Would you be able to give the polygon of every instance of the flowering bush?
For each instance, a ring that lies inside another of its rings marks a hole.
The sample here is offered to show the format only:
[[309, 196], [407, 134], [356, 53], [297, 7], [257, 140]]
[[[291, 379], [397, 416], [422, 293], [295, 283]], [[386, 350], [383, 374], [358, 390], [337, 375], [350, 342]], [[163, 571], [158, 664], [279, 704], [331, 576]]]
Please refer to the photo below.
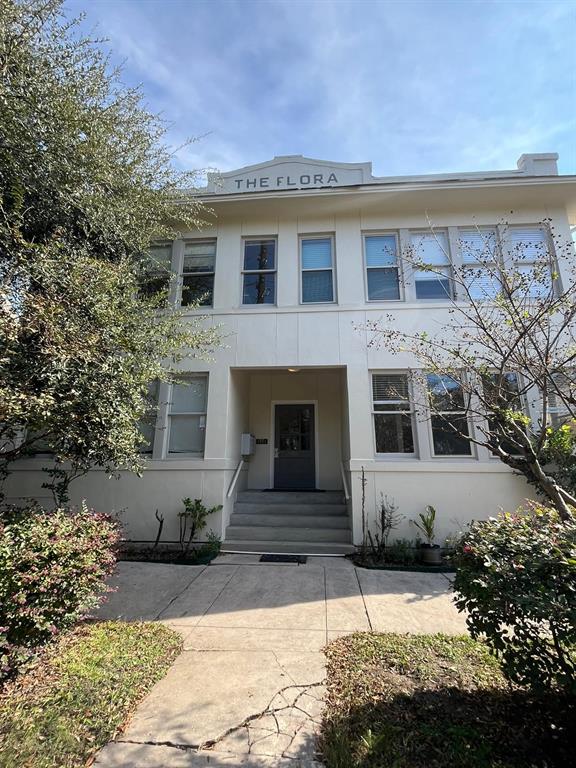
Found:
[[462, 539], [454, 557], [457, 570], [454, 585], [457, 608], [468, 611], [467, 624], [473, 638], [483, 636], [492, 650], [501, 660], [505, 674], [514, 683], [536, 689], [560, 688], [569, 693], [576, 694], [576, 518], [563, 522], [556, 511], [534, 505], [515, 514], [505, 513], [485, 521], [472, 523]]
[[115, 561], [115, 551], [119, 536], [118, 524], [109, 517], [92, 511], [83, 506], [81, 510], [73, 511], [63, 509], [47, 512], [39, 507], [27, 508], [11, 508], [0, 513], [0, 654], [2, 667], [0, 677], [10, 673], [11, 667], [26, 650], [35, 647], [75, 621], [85, 612], [96, 605], [106, 589], [105, 579], [112, 571]]

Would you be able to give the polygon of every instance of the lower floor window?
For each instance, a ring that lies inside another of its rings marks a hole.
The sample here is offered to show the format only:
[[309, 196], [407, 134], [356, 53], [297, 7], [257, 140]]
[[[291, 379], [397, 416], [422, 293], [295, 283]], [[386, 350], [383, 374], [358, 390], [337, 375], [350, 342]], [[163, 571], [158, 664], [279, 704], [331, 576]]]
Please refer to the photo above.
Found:
[[187, 377], [180, 382], [171, 385], [171, 394], [169, 403], [168, 454], [203, 454], [205, 441], [206, 421], [207, 386], [208, 380], [206, 376], [198, 376], [194, 377]]
[[427, 382], [431, 412], [431, 426], [433, 446], [433, 452], [435, 456], [468, 456], [472, 455], [471, 443], [468, 439], [469, 433], [469, 424], [465, 404], [462, 382], [452, 376], [441, 374], [427, 374]]
[[397, 454], [413, 454], [415, 449], [413, 430], [413, 411], [410, 400], [408, 376], [402, 373], [386, 374], [375, 373], [372, 377], [373, 403], [373, 413], [376, 447], [376, 453]]

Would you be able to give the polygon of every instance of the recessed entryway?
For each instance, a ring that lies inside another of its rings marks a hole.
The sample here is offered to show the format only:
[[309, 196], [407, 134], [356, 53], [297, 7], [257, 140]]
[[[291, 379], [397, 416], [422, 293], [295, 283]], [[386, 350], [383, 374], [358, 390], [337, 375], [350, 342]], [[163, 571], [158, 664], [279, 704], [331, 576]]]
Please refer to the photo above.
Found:
[[315, 418], [316, 409], [314, 403], [275, 403], [274, 408], [274, 461], [273, 465], [274, 479], [273, 487], [277, 490], [314, 490], [316, 485], [315, 435], [316, 431]]

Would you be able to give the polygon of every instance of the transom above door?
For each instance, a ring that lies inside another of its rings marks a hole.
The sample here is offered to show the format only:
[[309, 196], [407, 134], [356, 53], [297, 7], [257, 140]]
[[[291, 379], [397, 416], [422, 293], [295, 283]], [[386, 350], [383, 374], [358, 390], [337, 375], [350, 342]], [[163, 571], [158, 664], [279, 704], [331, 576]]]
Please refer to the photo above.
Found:
[[311, 403], [288, 403], [275, 405], [274, 423], [275, 427], [274, 438], [274, 488], [280, 490], [305, 490], [316, 489], [315, 444], [315, 406]]

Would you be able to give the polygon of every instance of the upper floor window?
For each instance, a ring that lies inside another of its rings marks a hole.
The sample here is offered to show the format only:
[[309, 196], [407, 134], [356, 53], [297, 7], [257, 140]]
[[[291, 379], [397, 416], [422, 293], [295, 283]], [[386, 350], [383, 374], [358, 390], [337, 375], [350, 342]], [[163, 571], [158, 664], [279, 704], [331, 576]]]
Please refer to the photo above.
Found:
[[397, 454], [414, 454], [415, 449], [413, 425], [414, 417], [413, 407], [411, 403], [409, 383], [407, 373], [373, 373], [372, 378], [373, 404], [373, 415], [375, 435], [376, 453]]
[[165, 293], [167, 297], [172, 275], [172, 243], [168, 241], [159, 241], [151, 244], [142, 261], [142, 269], [139, 280], [141, 294], [148, 297], [154, 296], [160, 293]]
[[180, 383], [171, 384], [171, 394], [169, 402], [168, 421], [168, 454], [203, 454], [204, 450], [206, 423], [207, 391], [208, 380], [207, 376], [192, 376], [185, 379]]
[[471, 444], [467, 437], [469, 433], [469, 425], [463, 390], [462, 382], [449, 375], [432, 373], [427, 375], [427, 381], [431, 410], [430, 416], [434, 456], [468, 456], [472, 454]]
[[201, 241], [191, 240], [184, 243], [184, 249], [181, 278], [181, 306], [185, 307], [197, 303], [202, 306], [212, 306], [213, 302], [214, 275], [215, 269], [216, 240]]
[[496, 228], [472, 228], [459, 230], [460, 249], [463, 266], [463, 277], [469, 296], [472, 300], [493, 299], [497, 296], [501, 289], [500, 274], [500, 262]]
[[369, 301], [391, 301], [400, 299], [400, 277], [399, 273], [397, 239], [394, 234], [386, 235], [365, 235], [364, 240], [366, 269], [367, 279], [367, 293]]
[[449, 255], [448, 239], [446, 232], [412, 232], [411, 237], [411, 243], [413, 251], [413, 257], [417, 262], [413, 272], [414, 276], [416, 298], [422, 300], [450, 299], [452, 295], [451, 286], [451, 265]]
[[301, 244], [302, 294], [302, 303], [325, 303], [334, 301], [333, 256], [333, 241], [331, 237], [316, 237], [312, 238], [302, 238]]
[[251, 240], [244, 240], [243, 275], [243, 294], [242, 303], [247, 305], [254, 304], [274, 304], [276, 300], [276, 241], [272, 239]]
[[519, 282], [518, 289], [529, 298], [535, 298], [546, 296], [552, 288], [552, 278], [547, 233], [542, 227], [523, 227], [511, 227], [508, 234], [510, 245], [511, 257], [514, 263], [514, 268]]

